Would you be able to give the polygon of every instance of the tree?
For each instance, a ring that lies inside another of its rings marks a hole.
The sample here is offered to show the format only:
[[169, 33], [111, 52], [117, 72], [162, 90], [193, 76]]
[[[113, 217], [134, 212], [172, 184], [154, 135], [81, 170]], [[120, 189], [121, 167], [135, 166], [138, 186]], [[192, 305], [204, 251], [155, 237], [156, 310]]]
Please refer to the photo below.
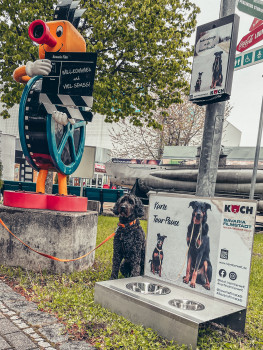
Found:
[[[196, 25], [196, 16], [199, 11], [198, 7], [189, 0], [180, 1], [176, 0], [110, 0], [106, 1], [98, 0], [81, 0], [82, 8], [88, 9], [83, 16], [84, 20], [81, 32], [86, 39], [87, 45], [87, 51], [98, 52], [96, 80], [94, 87], [94, 112], [98, 112], [106, 116], [106, 121], [117, 121], [128, 116], [133, 123], [139, 125], [144, 124], [158, 126], [153, 116], [153, 111], [159, 108], [168, 108], [171, 104], [181, 102], [179, 90], [184, 90], [189, 87], [184, 75], [191, 70], [188, 59], [193, 53], [188, 41]], [[15, 103], [19, 103], [23, 87], [12, 81], [12, 74], [15, 68], [29, 60], [34, 60], [38, 58], [37, 47], [32, 44], [27, 33], [28, 26], [34, 19], [52, 20], [53, 12], [53, 0], [40, 0], [36, 2], [29, 0], [1, 0], [0, 5], [1, 20], [0, 27], [0, 74], [3, 85], [3, 92], [1, 99], [6, 109], [2, 112], [2, 116], [8, 117], [7, 109]]]
[[0, 189], [1, 189], [3, 184], [2, 177], [2, 171], [3, 167], [1, 161], [0, 163]]
[[[197, 146], [201, 144], [205, 117], [205, 107], [200, 107], [188, 101], [188, 97], [183, 95], [183, 102], [178, 104], [173, 104], [167, 109], [160, 109], [155, 112], [153, 116], [163, 128], [157, 130], [147, 127], [145, 123], [142, 127], [132, 126], [131, 119], [127, 118], [114, 125], [110, 133], [114, 148], [112, 152], [112, 157], [127, 158], [152, 159], [161, 159], [163, 154], [164, 146]], [[229, 102], [226, 103], [225, 120], [228, 117], [232, 109]]]

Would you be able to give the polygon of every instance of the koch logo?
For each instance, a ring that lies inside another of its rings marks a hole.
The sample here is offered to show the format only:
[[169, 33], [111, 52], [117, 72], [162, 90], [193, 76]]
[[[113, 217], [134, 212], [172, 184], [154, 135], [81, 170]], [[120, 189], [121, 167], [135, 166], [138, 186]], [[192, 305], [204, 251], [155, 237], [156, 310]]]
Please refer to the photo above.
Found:
[[240, 212], [242, 214], [253, 214], [253, 207], [244, 206], [236, 205], [225, 205], [225, 207], [224, 211], [227, 212], [238, 213]]

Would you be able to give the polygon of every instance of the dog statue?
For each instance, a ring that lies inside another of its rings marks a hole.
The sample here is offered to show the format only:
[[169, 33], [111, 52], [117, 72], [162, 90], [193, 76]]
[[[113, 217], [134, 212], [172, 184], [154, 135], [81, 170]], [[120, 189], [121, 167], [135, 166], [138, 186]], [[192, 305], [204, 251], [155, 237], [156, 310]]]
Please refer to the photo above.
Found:
[[113, 255], [111, 279], [117, 279], [119, 271], [120, 270], [124, 277], [135, 277], [143, 274], [144, 270], [145, 246], [145, 234], [140, 224], [139, 218], [144, 216], [144, 210], [143, 205], [140, 199], [132, 194], [124, 194], [116, 203], [113, 209], [113, 213], [119, 216], [119, 223], [114, 237], [113, 250]]
[[207, 219], [207, 210], [210, 209], [211, 211], [211, 205], [205, 202], [191, 201], [188, 206], [193, 208], [193, 209], [191, 222], [188, 227], [187, 236], [188, 254], [187, 261], [186, 276], [183, 277], [183, 282], [188, 284], [190, 280], [190, 287], [195, 288], [196, 283], [200, 283], [205, 289], [210, 290], [210, 284], [212, 277], [212, 267], [209, 256], [210, 250], [210, 246], [208, 234], [209, 228], [208, 224], [206, 223]]
[[200, 92], [202, 80], [202, 76], [203, 72], [200, 72], [199, 71], [198, 76], [195, 87], [195, 92]]
[[212, 89], [216, 88], [216, 86], [221, 86], [222, 84], [223, 79], [222, 68], [222, 57], [223, 51], [219, 51], [221, 52], [216, 52], [214, 53], [215, 57], [212, 69], [212, 83], [210, 87]]
[[159, 232], [157, 235], [157, 244], [155, 248], [154, 249], [152, 256], [152, 260], [148, 260], [151, 264], [151, 271], [154, 275], [155, 273], [159, 274], [159, 277], [161, 277], [162, 266], [163, 258], [163, 250], [162, 248], [164, 240], [167, 236], [163, 235], [163, 237]]

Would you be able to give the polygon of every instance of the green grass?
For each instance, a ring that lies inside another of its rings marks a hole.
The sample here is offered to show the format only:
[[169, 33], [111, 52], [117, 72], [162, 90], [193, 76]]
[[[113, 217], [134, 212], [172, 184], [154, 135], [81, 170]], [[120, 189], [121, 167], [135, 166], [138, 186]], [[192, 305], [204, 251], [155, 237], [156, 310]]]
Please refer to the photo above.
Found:
[[[54, 314], [60, 318], [67, 326], [69, 330], [82, 339], [86, 339], [99, 349], [127, 349], [131, 350], [158, 349], [187, 349], [183, 346], [179, 346], [174, 342], [168, 341], [160, 337], [153, 331], [134, 324], [94, 303], [94, 286], [96, 281], [108, 280], [111, 272], [112, 240], [106, 243], [96, 251], [96, 256], [94, 265], [86, 271], [73, 273], [69, 275], [55, 275], [45, 272], [33, 273], [20, 268], [0, 267], [0, 275], [8, 282], [22, 287], [24, 292], [39, 304], [39, 308]], [[212, 324], [199, 330], [198, 349], [263, 349], [263, 234], [256, 234], [254, 242], [254, 252], [252, 261], [248, 309], [245, 336]], [[118, 219], [113, 217], [100, 216], [98, 223], [97, 245], [115, 230]], [[147, 227], [147, 222], [142, 220], [142, 225], [146, 233]]]

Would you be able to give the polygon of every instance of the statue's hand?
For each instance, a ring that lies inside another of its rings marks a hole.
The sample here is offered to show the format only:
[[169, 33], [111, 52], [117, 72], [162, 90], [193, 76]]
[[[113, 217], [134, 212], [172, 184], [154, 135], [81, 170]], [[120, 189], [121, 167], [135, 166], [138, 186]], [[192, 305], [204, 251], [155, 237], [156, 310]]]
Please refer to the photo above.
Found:
[[54, 111], [52, 114], [52, 118], [59, 124], [66, 126], [68, 123], [69, 121], [72, 125], [75, 124], [75, 120], [72, 118], [68, 118], [66, 113], [57, 111]]
[[50, 72], [52, 68], [52, 65], [50, 60], [46, 59], [40, 59], [33, 62], [29, 61], [28, 61], [26, 65], [26, 74], [30, 77], [32, 77], [38, 75], [48, 75]]

